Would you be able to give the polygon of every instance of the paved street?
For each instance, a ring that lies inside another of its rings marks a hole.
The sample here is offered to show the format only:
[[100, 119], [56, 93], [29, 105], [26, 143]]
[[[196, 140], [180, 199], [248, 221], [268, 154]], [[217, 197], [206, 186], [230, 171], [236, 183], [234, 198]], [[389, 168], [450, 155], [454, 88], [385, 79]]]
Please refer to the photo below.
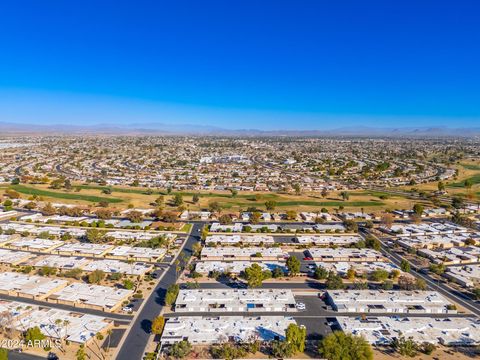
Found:
[[[456, 290], [441, 282], [436, 281], [432, 279], [429, 275], [421, 273], [417, 271], [412, 267], [411, 274], [419, 278], [423, 279], [427, 283], [428, 287], [432, 289], [437, 291], [446, 297], [457, 303], [470, 311], [477, 316], [480, 316], [480, 307], [478, 303], [474, 301], [464, 294]], [[380, 239], [382, 246], [381, 250], [383, 254], [399, 267], [400, 264], [403, 259], [404, 258], [394, 252]], [[368, 231], [364, 230], [365, 233], [369, 233]]]
[[[177, 281], [177, 273], [174, 265], [171, 265], [166, 271], [149, 298], [145, 300], [145, 305], [131, 325], [126, 338], [117, 356], [117, 360], [133, 360], [142, 359], [146, 345], [150, 336], [150, 328], [152, 319], [159, 315], [163, 307], [166, 291], [169, 286]], [[192, 255], [192, 248], [193, 244], [200, 240], [200, 231], [203, 227], [203, 223], [195, 223], [189, 236], [186, 241], [182, 251], [188, 255]]]

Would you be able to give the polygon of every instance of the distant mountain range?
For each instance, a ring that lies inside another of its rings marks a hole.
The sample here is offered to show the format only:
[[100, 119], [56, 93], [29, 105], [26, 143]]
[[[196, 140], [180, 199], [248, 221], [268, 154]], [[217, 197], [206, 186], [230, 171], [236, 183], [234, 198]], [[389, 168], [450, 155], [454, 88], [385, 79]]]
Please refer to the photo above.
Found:
[[61, 135], [174, 135], [211, 135], [234, 136], [294, 136], [303, 137], [308, 136], [323, 137], [332, 136], [389, 137], [480, 137], [480, 127], [464, 128], [453, 128], [440, 126], [436, 127], [397, 127], [387, 128], [359, 126], [346, 127], [324, 130], [274, 130], [240, 129], [233, 130], [207, 125], [177, 124], [150, 123], [123, 125], [116, 126], [108, 124], [90, 125], [67, 125], [63, 124], [47, 125], [23, 124], [0, 122], [0, 135], [56, 134]]

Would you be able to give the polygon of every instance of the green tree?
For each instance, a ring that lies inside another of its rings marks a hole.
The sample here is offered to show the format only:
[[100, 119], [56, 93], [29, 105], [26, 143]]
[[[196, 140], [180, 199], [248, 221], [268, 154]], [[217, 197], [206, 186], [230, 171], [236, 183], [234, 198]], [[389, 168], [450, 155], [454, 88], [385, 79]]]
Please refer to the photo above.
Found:
[[188, 356], [192, 350], [192, 347], [190, 343], [186, 340], [182, 340], [182, 341], [174, 343], [169, 350], [169, 355], [175, 358], [176, 359], [182, 359]]
[[322, 339], [319, 344], [318, 351], [320, 355], [328, 360], [373, 360], [373, 352], [369, 343], [362, 337], [356, 336], [339, 331], [335, 331]]
[[123, 284], [124, 288], [128, 290], [132, 290], [134, 287], [134, 283], [133, 281], [129, 279], [125, 279], [123, 282]]
[[239, 358], [243, 358], [246, 354], [246, 351], [241, 347], [231, 343], [227, 342], [217, 346], [212, 346], [210, 349], [210, 353], [214, 359], [220, 359], [231, 360]]
[[424, 343], [420, 345], [419, 350], [423, 353], [427, 355], [431, 355], [436, 349], [436, 347], [434, 344], [425, 342]]
[[165, 297], [165, 303], [167, 306], [171, 306], [175, 301], [178, 295], [179, 291], [179, 285], [177, 284], [171, 284], [167, 290]]
[[56, 274], [57, 270], [56, 268], [48, 266], [44, 266], [39, 269], [38, 274], [42, 276], [52, 276]]
[[439, 181], [437, 185], [438, 191], [444, 191], [446, 187], [445, 188], [445, 183], [441, 181]]
[[381, 247], [381, 245], [380, 241], [376, 238], [370, 235], [365, 238], [365, 246], [368, 248], [375, 249], [373, 250], [380, 251]]
[[389, 272], [383, 269], [376, 269], [370, 274], [370, 278], [374, 281], [385, 281], [389, 276]]
[[177, 193], [177, 194], [174, 195], [174, 197], [173, 202], [174, 206], [178, 206], [182, 205], [184, 201], [183, 202], [183, 197], [182, 195]]
[[478, 288], [474, 288], [472, 291], [472, 292], [474, 299], [479, 300], [480, 298], [480, 288], [476, 287]]
[[414, 213], [420, 216], [423, 214], [424, 208], [422, 204], [416, 203], [415, 205], [414, 203], [413, 209]]
[[248, 287], [253, 288], [255, 288], [261, 286], [264, 279], [264, 272], [258, 263], [254, 263], [249, 267], [247, 267], [244, 271], [244, 276], [247, 281]]
[[32, 342], [42, 340], [46, 338], [47, 337], [43, 334], [38, 326], [35, 326], [35, 327], [27, 329], [24, 336], [26, 342]]
[[399, 354], [403, 356], [414, 357], [417, 355], [418, 349], [418, 345], [416, 342], [409, 338], [410, 339], [404, 339], [406, 338], [402, 336], [398, 338], [395, 338], [394, 342], [392, 344], [395, 349], [399, 352]]
[[231, 216], [227, 214], [220, 215], [219, 222], [224, 225], [232, 224], [232, 220]]
[[202, 248], [202, 244], [199, 242], [195, 242], [192, 246], [192, 250], [193, 256], [197, 257], [199, 258], [201, 254]]
[[453, 199], [452, 197], [452, 205], [455, 209], [459, 209], [463, 208], [464, 204], [464, 200], [463, 199], [458, 197], [454, 197]]
[[288, 358], [292, 356], [292, 347], [288, 342], [279, 340], [275, 340], [271, 342], [270, 347], [272, 355], [277, 359]]
[[88, 242], [93, 243], [99, 243], [103, 241], [105, 235], [105, 231], [102, 231], [96, 228], [91, 228], [86, 231], [86, 235], [85, 235]]
[[291, 256], [287, 259], [286, 263], [290, 276], [294, 276], [298, 274], [300, 272], [300, 268], [301, 264], [299, 260], [294, 256]]
[[221, 205], [216, 201], [211, 201], [213, 202], [209, 202], [208, 207], [210, 212], [215, 213], [217, 213], [221, 211]]
[[296, 220], [297, 216], [297, 215], [296, 211], [292, 210], [287, 210], [286, 213], [287, 220]]
[[126, 216], [132, 223], [139, 223], [143, 221], [143, 215], [140, 211], [132, 210], [127, 213]]
[[346, 286], [343, 283], [342, 278], [338, 275], [336, 274], [332, 271], [330, 271], [327, 278], [326, 283], [326, 285], [327, 289], [332, 290], [338, 289], [342, 289]]
[[88, 282], [91, 284], [99, 284], [105, 277], [105, 273], [101, 270], [95, 270], [89, 274], [88, 277]]
[[276, 205], [277, 205], [275, 201], [271, 200], [265, 202], [266, 209], [269, 211], [273, 211], [275, 209]]
[[321, 266], [317, 266], [315, 269], [314, 274], [314, 278], [318, 280], [326, 279], [327, 278], [329, 273], [328, 272], [325, 268]]
[[410, 263], [406, 260], [402, 259], [400, 267], [403, 272], [405, 272], [409, 273], [411, 270], [411, 268]]
[[354, 268], [352, 267], [350, 267], [347, 271], [346, 275], [347, 279], [352, 280], [354, 280], [356, 275], [356, 272]]
[[389, 280], [387, 280], [382, 283], [382, 289], [385, 290], [392, 290], [393, 288], [393, 282]]
[[199, 202], [200, 198], [199, 194], [195, 193], [192, 197], [192, 202], [195, 203], [195, 204]]
[[358, 232], [358, 224], [353, 220], [345, 220], [343, 223], [343, 224], [348, 232]]
[[346, 191], [342, 191], [340, 194], [341, 198], [342, 196], [343, 201], [347, 201], [349, 200], [349, 196], [350, 196], [348, 192]]
[[464, 183], [465, 188], [470, 189], [472, 188], [473, 184], [474, 184], [472, 179], [470, 178], [469, 178], [465, 180]]
[[431, 264], [429, 267], [429, 271], [430, 271], [438, 275], [442, 275], [445, 271], [445, 266], [442, 264]]
[[287, 328], [286, 332], [285, 341], [291, 346], [291, 350], [292, 354], [300, 353], [304, 352], [305, 348], [306, 332], [306, 328], [303, 326], [299, 326], [295, 324], [290, 324]]

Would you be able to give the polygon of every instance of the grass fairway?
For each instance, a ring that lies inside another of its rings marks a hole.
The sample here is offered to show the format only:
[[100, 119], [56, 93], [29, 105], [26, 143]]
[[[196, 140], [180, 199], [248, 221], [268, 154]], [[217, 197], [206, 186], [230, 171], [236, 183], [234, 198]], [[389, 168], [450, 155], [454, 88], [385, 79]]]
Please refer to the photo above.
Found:
[[300, 206], [310, 206], [333, 207], [338, 207], [342, 206], [347, 207], [362, 207], [377, 206], [381, 206], [385, 204], [378, 201], [317, 201], [281, 201], [277, 203], [277, 206], [283, 207]]
[[466, 164], [462, 163], [461, 166], [468, 170], [479, 171], [480, 173], [480, 165], [474, 164]]
[[[96, 185], [75, 185], [74, 188], [79, 188], [83, 190], [97, 190], [101, 191], [109, 189], [113, 193], [117, 192], [118, 193], [134, 194], [143, 195], [156, 195], [173, 196], [177, 194], [181, 195], [185, 197], [191, 197], [196, 194], [200, 194], [201, 197], [214, 198], [230, 198], [232, 197], [230, 193], [222, 193], [218, 192], [214, 193], [185, 191], [173, 191], [169, 194], [165, 191], [156, 190], [144, 188], [129, 187], [102, 186]], [[238, 194], [236, 198], [244, 199], [252, 201], [255, 201], [255, 196], [251, 194]], [[274, 200], [280, 197], [276, 194], [262, 194], [262, 199]]]
[[[233, 212], [244, 211], [251, 206], [264, 211], [266, 201], [275, 201], [277, 211], [295, 210], [299, 211], [318, 211], [322, 208], [332, 209], [342, 207], [349, 211], [357, 210], [361, 208], [370, 209], [369, 211], [381, 211], [385, 209], [402, 208], [411, 208], [414, 201], [397, 196], [375, 191], [349, 191], [350, 199], [343, 202], [338, 192], [332, 192], [326, 197], [321, 197], [319, 193], [303, 193], [298, 195], [282, 193], [254, 192], [241, 192], [234, 196], [228, 191], [182, 191], [178, 192], [172, 191], [169, 195], [164, 189], [149, 189], [138, 187], [102, 186], [94, 184], [82, 184], [78, 183], [73, 185], [74, 190], [78, 188], [79, 192], [67, 192], [63, 190], [52, 190], [45, 184], [31, 184], [9, 185], [5, 186], [15, 190], [27, 197], [31, 195], [41, 196], [46, 201], [64, 200], [62, 202], [73, 204], [89, 204], [104, 201], [108, 202], [113, 209], [120, 210], [127, 209], [127, 205], [142, 208], [150, 208], [155, 200], [159, 195], [165, 195], [165, 210], [178, 210], [172, 203], [175, 194], [182, 194], [185, 207], [190, 210], [208, 209], [210, 202], [218, 202], [223, 209]], [[196, 204], [192, 200], [193, 194], [199, 194], [200, 199]], [[104, 189], [110, 189], [113, 194], [103, 194]], [[383, 195], [387, 195], [384, 199]]]
[[73, 193], [59, 192], [39, 189], [23, 185], [11, 185], [10, 188], [22, 194], [31, 195], [35, 195], [45, 197], [55, 198], [59, 199], [76, 200], [91, 202], [95, 202], [97, 203], [103, 201], [110, 203], [119, 203], [123, 201], [123, 200], [119, 198], [107, 197], [103, 197], [91, 195], [77, 194]]
[[479, 173], [464, 180], [460, 182], [458, 182], [452, 183], [447, 185], [447, 187], [454, 188], [464, 188], [465, 186], [465, 184], [464, 184], [467, 179], [470, 179], [471, 180], [473, 185], [480, 184], [480, 173]]

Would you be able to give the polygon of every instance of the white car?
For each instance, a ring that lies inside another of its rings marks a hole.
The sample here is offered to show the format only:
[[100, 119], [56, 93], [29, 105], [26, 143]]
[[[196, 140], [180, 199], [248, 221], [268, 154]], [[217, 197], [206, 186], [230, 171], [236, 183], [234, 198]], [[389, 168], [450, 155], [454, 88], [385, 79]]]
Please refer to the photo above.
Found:
[[299, 310], [305, 310], [306, 308], [305, 304], [303, 303], [296, 303], [296, 308]]
[[123, 307], [123, 309], [122, 310], [126, 312], [130, 312], [129, 313], [133, 311], [132, 307]]

